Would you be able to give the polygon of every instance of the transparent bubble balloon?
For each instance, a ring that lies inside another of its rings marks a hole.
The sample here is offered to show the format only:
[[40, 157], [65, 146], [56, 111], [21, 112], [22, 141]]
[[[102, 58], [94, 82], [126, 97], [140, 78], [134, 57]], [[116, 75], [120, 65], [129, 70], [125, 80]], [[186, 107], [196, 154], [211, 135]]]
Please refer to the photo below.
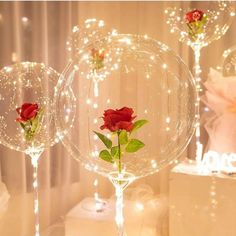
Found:
[[[11, 66], [4, 67], [0, 72], [0, 81], [1, 85], [0, 92], [0, 104], [1, 108], [0, 113], [0, 137], [1, 143], [10, 148], [20, 151], [25, 152], [31, 148], [39, 149], [54, 145], [59, 140], [56, 134], [55, 122], [53, 112], [53, 106], [54, 90], [59, 78], [59, 74], [51, 68], [39, 63], [23, 62], [24, 63], [15, 64]], [[38, 104], [38, 111], [42, 108], [42, 114], [39, 118], [37, 131], [32, 138], [27, 138], [25, 131], [18, 120], [16, 119], [20, 117], [16, 109], [21, 107], [25, 103]]]
[[67, 48], [67, 49], [71, 54], [70, 56], [72, 60], [76, 60], [76, 58], [80, 57], [81, 54], [83, 54], [83, 48], [92, 43], [105, 37], [118, 34], [116, 29], [111, 29], [108, 25], [107, 26], [103, 20], [91, 19], [87, 19], [82, 26], [82, 27], [77, 26], [73, 26], [72, 33], [69, 37], [68, 41], [66, 42]]
[[201, 127], [200, 129], [201, 120], [200, 122], [201, 117], [200, 94], [202, 90], [201, 85], [201, 79], [200, 75], [201, 71], [200, 62], [201, 49], [209, 44], [213, 41], [218, 39], [226, 33], [235, 15], [235, 9], [234, 2], [230, 1], [203, 1], [199, 2], [194, 2], [191, 4], [191, 8], [189, 8], [189, 2], [181, 2], [182, 8], [173, 7], [165, 9], [166, 21], [170, 28], [170, 33], [176, 35], [179, 41], [183, 42], [190, 46], [194, 51], [194, 65], [193, 69], [194, 73], [195, 85], [197, 95], [196, 108], [196, 131], [195, 135], [196, 139], [196, 159], [198, 164], [201, 165], [203, 154], [203, 145], [201, 142]]
[[[149, 121], [144, 127], [134, 134], [134, 137], [140, 137], [145, 144], [144, 148], [136, 153], [128, 154], [122, 158], [123, 167], [125, 171], [130, 173], [136, 177], [142, 177], [163, 168], [178, 157], [184, 150], [193, 132], [195, 111], [194, 104], [195, 95], [194, 86], [191, 75], [181, 59], [177, 56], [166, 46], [152, 39], [141, 36], [125, 35], [118, 35], [108, 39], [102, 39], [87, 46], [77, 60], [70, 63], [65, 72], [65, 80], [61, 80], [57, 88], [59, 95], [57, 103], [57, 116], [59, 130], [65, 130], [64, 101], [60, 94], [70, 86], [77, 99], [77, 107], [73, 127], [62, 141], [72, 156], [81, 162], [87, 169], [95, 171], [104, 175], [108, 175], [113, 171], [117, 171], [117, 166], [99, 158], [99, 153], [105, 146], [93, 131], [100, 132], [109, 137], [109, 132], [99, 130], [103, 122], [102, 116], [105, 109], [117, 109], [128, 106], [134, 110], [134, 114], [139, 119], [144, 119]], [[91, 52], [94, 48], [105, 51], [104, 67], [94, 73]], [[103, 78], [99, 85], [98, 97], [93, 77], [99, 76]]]
[[[65, 69], [63, 78], [58, 81], [56, 100], [56, 121], [59, 134], [66, 128], [65, 119], [65, 91], [71, 88], [76, 98], [76, 109], [73, 126], [62, 141], [69, 153], [87, 169], [108, 177], [116, 187], [117, 203], [117, 211], [116, 220], [119, 231], [119, 235], [123, 235], [123, 219], [121, 211], [122, 205], [122, 190], [135, 179], [146, 176], [158, 171], [171, 163], [181, 155], [189, 142], [194, 130], [195, 122], [195, 91], [193, 79], [187, 67], [179, 57], [165, 45], [153, 39], [144, 36], [116, 34], [107, 34], [107, 36], [88, 42], [79, 49]], [[122, 113], [126, 122], [117, 123], [119, 119], [116, 115], [106, 118], [107, 122], [111, 121], [114, 126], [109, 129], [105, 128], [103, 117], [114, 112]], [[72, 48], [75, 52], [78, 48]]]
[[[35, 235], [39, 235], [39, 220], [38, 213], [39, 209], [38, 202], [38, 185], [37, 180], [38, 160], [45, 148], [49, 147], [58, 142], [62, 136], [70, 126], [68, 125], [66, 129], [59, 135], [58, 135], [55, 124], [54, 107], [54, 98], [55, 88], [59, 79], [60, 74], [55, 71], [55, 70], [40, 63], [27, 62], [20, 63], [5, 67], [0, 72], [0, 128], [0, 143], [9, 148], [26, 153], [30, 156], [33, 168], [34, 166], [33, 181], [34, 195], [35, 231]], [[65, 116], [67, 118], [66, 123], [71, 122], [70, 118], [73, 114], [71, 106], [73, 106], [73, 101], [67, 104]], [[70, 98], [73, 99], [73, 97], [70, 93]], [[65, 91], [69, 94], [71, 91]]]
[[[182, 8], [175, 7], [167, 8], [165, 11], [167, 17], [167, 23], [170, 27], [170, 32], [178, 37], [180, 41], [184, 42], [189, 45], [193, 48], [197, 46], [203, 47], [208, 45], [213, 41], [218, 39], [225, 34], [231, 24], [232, 20], [235, 15], [235, 6], [233, 1], [203, 1], [199, 2], [194, 2], [192, 7], [189, 9], [189, 2], [182, 2]], [[197, 15], [189, 16], [189, 18], [185, 15], [194, 10], [200, 10], [204, 15], [201, 20], [196, 23], [197, 19]], [[190, 19], [190, 24], [188, 23]]]

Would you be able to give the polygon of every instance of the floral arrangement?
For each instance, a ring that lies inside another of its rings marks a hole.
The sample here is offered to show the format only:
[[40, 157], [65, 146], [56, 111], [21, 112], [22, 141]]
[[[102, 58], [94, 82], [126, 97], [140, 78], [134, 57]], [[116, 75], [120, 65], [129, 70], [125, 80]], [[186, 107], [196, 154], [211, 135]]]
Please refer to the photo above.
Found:
[[26, 140], [29, 141], [31, 141], [34, 137], [35, 135], [38, 131], [40, 127], [40, 121], [42, 116], [43, 110], [43, 108], [39, 108], [38, 104], [34, 103], [35, 104], [29, 103], [24, 103], [22, 106], [17, 108], [16, 111], [19, 115], [21, 117], [19, 117], [15, 120], [20, 124], [24, 131]]
[[104, 62], [105, 54], [104, 50], [100, 50], [93, 48], [91, 51], [92, 60], [93, 70], [98, 70], [104, 67]]
[[190, 38], [195, 41], [198, 39], [198, 35], [202, 33], [203, 33], [204, 26], [206, 23], [208, 18], [206, 14], [203, 11], [199, 10], [196, 9], [196, 10], [191, 11], [187, 13], [186, 12], [185, 19], [186, 23], [188, 27], [188, 31], [189, 35]]
[[207, 79], [204, 84], [206, 88], [205, 94], [200, 98], [203, 102], [210, 110], [205, 115], [205, 127], [207, 132], [209, 136], [209, 142], [208, 140], [207, 150], [214, 151], [221, 153], [236, 153], [236, 145], [235, 141], [236, 137], [236, 82], [236, 76], [223, 76], [222, 73], [212, 68], [211, 68]]
[[104, 111], [103, 117], [104, 124], [100, 128], [101, 130], [108, 129], [111, 133], [111, 137], [117, 136], [117, 141], [114, 145], [112, 141], [106, 136], [98, 132], [93, 131], [103, 143], [107, 149], [100, 151], [99, 156], [102, 160], [112, 163], [117, 163], [119, 172], [120, 174], [122, 170], [122, 166], [121, 159], [125, 152], [129, 153], [133, 153], [144, 147], [146, 145], [140, 140], [136, 139], [132, 137], [133, 133], [136, 131], [148, 122], [147, 120], [138, 120], [134, 122], [137, 116], [132, 116], [134, 112], [132, 108], [124, 107], [120, 109], [109, 109]]

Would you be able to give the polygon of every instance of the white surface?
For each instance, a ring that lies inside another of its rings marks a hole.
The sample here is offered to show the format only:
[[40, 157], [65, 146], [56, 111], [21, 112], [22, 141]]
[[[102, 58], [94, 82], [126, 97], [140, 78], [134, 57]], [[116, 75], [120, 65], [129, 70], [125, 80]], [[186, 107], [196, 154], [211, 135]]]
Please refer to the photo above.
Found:
[[[93, 198], [87, 198], [82, 201], [69, 212], [66, 217], [65, 222], [65, 236], [95, 236], [99, 235], [108, 236], [112, 236], [117, 234], [114, 216], [114, 201], [109, 200], [109, 205], [106, 211], [98, 213], [94, 212], [89, 212], [82, 206], [90, 201], [92, 205]], [[153, 217], [153, 210], [155, 213], [155, 206], [150, 212], [150, 209], [145, 210], [141, 211], [137, 209], [135, 202], [125, 201], [124, 210], [126, 231], [129, 236], [158, 236], [156, 229], [157, 218]]]
[[198, 168], [194, 164], [182, 163], [175, 167], [170, 174], [170, 200], [169, 223], [170, 236], [236, 236], [236, 226], [235, 222], [236, 216], [236, 178], [222, 174], [202, 174], [198, 172]]

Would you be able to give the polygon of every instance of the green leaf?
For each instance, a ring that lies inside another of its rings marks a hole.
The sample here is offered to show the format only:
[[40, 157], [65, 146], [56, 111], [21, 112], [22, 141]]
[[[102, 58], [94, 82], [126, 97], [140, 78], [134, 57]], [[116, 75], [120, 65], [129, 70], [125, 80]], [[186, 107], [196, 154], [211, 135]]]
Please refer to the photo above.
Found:
[[32, 120], [31, 119], [32, 124], [31, 127], [31, 131], [33, 134], [37, 133], [40, 127], [41, 117], [42, 119], [43, 111], [45, 109], [41, 108], [37, 113], [36, 117]]
[[108, 150], [103, 150], [99, 153], [99, 157], [103, 160], [111, 163], [114, 163], [113, 159], [111, 155]]
[[94, 131], [94, 132], [100, 139], [108, 149], [111, 149], [112, 145], [112, 141], [104, 135], [100, 133]]
[[133, 126], [133, 128], [131, 132], [133, 132], [140, 128], [147, 123], [149, 122], [146, 120], [139, 120], [135, 122]]
[[111, 148], [111, 153], [112, 157], [117, 158], [119, 157], [119, 150], [118, 146], [115, 146]]
[[204, 15], [201, 22], [204, 24], [207, 22], [208, 18], [208, 16], [206, 15]]
[[38, 128], [39, 125], [39, 121], [37, 117], [34, 117], [36, 118], [32, 120], [31, 131], [33, 133], [35, 133]]
[[137, 151], [143, 147], [145, 146], [145, 144], [139, 140], [137, 139], [131, 139], [126, 147], [126, 152], [128, 152], [132, 153]]
[[20, 123], [21, 126], [24, 130], [25, 128], [25, 124], [21, 122]]
[[27, 141], [31, 141], [33, 137], [32, 133], [30, 131], [25, 133], [25, 138]]
[[119, 135], [119, 141], [121, 145], [127, 144], [128, 142], [128, 138], [127, 131], [126, 130], [122, 130]]

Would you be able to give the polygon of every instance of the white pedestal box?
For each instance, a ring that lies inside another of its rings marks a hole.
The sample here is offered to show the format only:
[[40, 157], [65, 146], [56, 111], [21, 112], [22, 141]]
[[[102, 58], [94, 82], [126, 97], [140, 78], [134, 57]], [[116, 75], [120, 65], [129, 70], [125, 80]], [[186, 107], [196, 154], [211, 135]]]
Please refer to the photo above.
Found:
[[236, 178], [230, 175], [218, 174], [211, 174], [203, 175], [199, 174], [196, 165], [187, 163], [178, 164], [171, 172], [169, 184], [170, 184], [170, 195], [169, 199], [170, 203], [169, 216], [169, 236], [236, 236]]
[[[105, 211], [101, 212], [93, 212], [88, 210], [87, 207], [90, 201], [91, 205], [94, 200], [91, 198], [87, 198], [83, 200], [76, 206], [66, 215], [65, 224], [65, 236], [95, 236], [99, 235], [106, 236], [113, 236], [117, 235], [117, 231], [115, 223], [115, 208], [113, 199], [108, 201], [108, 207]], [[136, 203], [129, 201], [125, 201], [124, 206], [125, 223], [125, 227], [126, 231], [129, 236], [158, 236], [156, 229], [157, 217], [148, 217], [148, 214], [152, 216], [153, 212], [137, 209]]]

